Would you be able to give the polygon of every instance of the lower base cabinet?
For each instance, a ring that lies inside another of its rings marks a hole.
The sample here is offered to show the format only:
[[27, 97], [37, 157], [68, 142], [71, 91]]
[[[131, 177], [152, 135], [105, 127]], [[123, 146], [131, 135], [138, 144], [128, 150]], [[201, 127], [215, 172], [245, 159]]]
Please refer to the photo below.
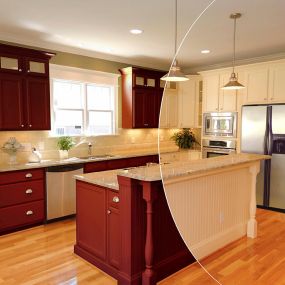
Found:
[[118, 268], [120, 255], [120, 231], [119, 210], [118, 206], [119, 202], [119, 196], [117, 192], [101, 187], [83, 182], [77, 181], [76, 199], [77, 209], [76, 225], [77, 229], [77, 245], [91, 254], [96, 258], [103, 261], [113, 267]]

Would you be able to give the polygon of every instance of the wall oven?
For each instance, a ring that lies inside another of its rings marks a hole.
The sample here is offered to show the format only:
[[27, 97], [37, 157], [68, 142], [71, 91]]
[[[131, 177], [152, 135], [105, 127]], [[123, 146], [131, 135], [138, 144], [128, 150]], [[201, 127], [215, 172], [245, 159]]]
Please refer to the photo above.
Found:
[[236, 141], [232, 140], [217, 140], [203, 139], [202, 142], [202, 158], [207, 158], [219, 156], [223, 155], [227, 155], [231, 154], [236, 153]]
[[231, 137], [235, 138], [236, 136], [237, 113], [235, 112], [228, 112], [226, 113], [204, 113], [203, 118], [203, 135], [206, 136], [220, 136]]

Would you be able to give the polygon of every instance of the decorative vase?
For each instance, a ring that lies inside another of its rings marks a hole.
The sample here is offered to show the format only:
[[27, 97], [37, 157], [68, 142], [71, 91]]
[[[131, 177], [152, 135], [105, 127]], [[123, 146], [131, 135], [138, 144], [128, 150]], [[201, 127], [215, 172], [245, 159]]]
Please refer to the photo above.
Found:
[[59, 150], [59, 154], [60, 160], [63, 160], [68, 158], [68, 150]]
[[10, 153], [9, 156], [9, 163], [8, 161], [9, 165], [11, 165], [17, 164], [17, 158], [16, 151], [15, 153], [14, 151]]

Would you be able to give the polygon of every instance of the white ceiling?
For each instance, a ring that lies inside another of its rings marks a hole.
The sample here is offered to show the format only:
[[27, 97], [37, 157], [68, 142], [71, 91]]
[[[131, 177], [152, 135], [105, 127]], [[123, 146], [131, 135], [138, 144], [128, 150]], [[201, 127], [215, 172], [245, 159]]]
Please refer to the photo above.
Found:
[[[113, 60], [130, 64], [158, 68], [168, 69], [173, 57], [174, 41], [174, 0], [100, 0], [51, 0], [47, 1], [31, 0], [0, 0], [0, 40], [25, 44], [44, 48], [70, 52]], [[232, 54], [232, 39], [233, 21], [229, 19], [229, 14], [233, 12], [240, 12], [244, 15], [237, 21], [237, 58], [241, 59], [257, 57], [285, 52], [285, 0], [217, 0], [198, 21], [184, 43], [178, 55], [179, 63], [185, 68], [195, 68], [230, 61]], [[211, 1], [207, 0], [178, 0], [178, 41], [181, 40], [192, 23], [199, 14]], [[140, 35], [133, 35], [128, 32], [132, 28], [140, 28], [145, 31]], [[207, 48], [211, 50], [210, 54], [202, 55], [200, 51]]]

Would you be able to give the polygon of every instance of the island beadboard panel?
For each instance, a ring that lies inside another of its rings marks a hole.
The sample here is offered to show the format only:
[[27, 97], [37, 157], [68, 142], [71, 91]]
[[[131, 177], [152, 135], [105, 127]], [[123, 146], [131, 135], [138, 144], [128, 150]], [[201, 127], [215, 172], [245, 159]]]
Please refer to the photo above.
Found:
[[259, 162], [253, 162], [230, 167], [226, 170], [218, 169], [206, 173], [183, 177], [172, 178], [164, 180], [164, 188], [172, 214], [180, 233], [191, 252], [198, 259], [203, 258], [221, 248], [245, 235], [253, 238], [257, 235], [255, 216], [256, 207], [255, 198], [255, 194], [256, 176], [259, 171]]

